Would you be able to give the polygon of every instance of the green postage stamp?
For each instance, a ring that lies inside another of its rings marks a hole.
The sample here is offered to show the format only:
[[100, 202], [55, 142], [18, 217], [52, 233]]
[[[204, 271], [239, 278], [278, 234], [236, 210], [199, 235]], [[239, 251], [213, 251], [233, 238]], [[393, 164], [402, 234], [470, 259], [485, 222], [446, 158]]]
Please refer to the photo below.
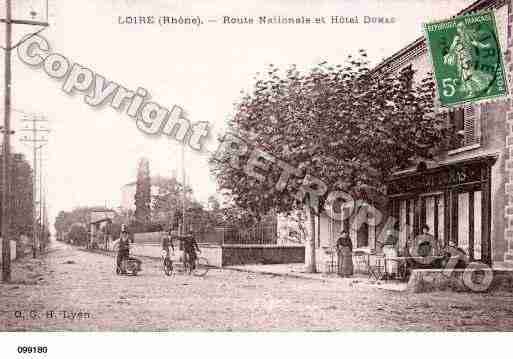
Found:
[[442, 108], [451, 108], [467, 103], [474, 103], [508, 96], [508, 90], [507, 79], [494, 15], [492, 11], [466, 15], [446, 20], [424, 24], [424, 30], [434, 72], [440, 104]]

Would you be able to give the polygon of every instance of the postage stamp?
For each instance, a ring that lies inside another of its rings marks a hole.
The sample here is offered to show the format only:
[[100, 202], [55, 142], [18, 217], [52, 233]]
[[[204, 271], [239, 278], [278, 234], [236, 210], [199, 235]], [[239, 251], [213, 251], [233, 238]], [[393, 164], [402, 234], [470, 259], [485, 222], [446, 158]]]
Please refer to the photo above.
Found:
[[451, 108], [468, 103], [475, 103], [508, 96], [509, 92], [502, 54], [495, 19], [493, 11], [470, 14], [442, 21], [424, 24], [424, 30], [431, 59], [440, 104], [441, 108]]

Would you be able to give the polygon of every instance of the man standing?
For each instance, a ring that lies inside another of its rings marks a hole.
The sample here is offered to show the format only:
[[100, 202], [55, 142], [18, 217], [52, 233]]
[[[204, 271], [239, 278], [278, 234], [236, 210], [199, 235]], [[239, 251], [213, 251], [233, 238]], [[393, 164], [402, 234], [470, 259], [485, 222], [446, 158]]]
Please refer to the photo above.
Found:
[[434, 236], [430, 234], [430, 227], [425, 223], [422, 227], [422, 233], [416, 237], [416, 244], [418, 247], [417, 251], [417, 255], [421, 257], [426, 257], [435, 255], [438, 251], [437, 244]]
[[467, 267], [469, 262], [468, 256], [466, 252], [462, 248], [458, 247], [458, 246], [454, 240], [450, 240], [447, 246], [444, 250], [444, 268], [449, 269], [463, 269]]
[[342, 230], [336, 244], [337, 256], [338, 271], [338, 275], [342, 277], [349, 277], [353, 275], [352, 248], [353, 250], [352, 243], [347, 230]]
[[190, 271], [193, 271], [195, 268], [195, 264], [197, 257], [197, 252], [201, 252], [192, 232], [189, 232], [187, 236], [184, 238], [183, 245], [185, 263], [188, 263], [190, 266]]
[[121, 230], [120, 236], [118, 244], [117, 263], [118, 268], [122, 274], [126, 274], [126, 272], [122, 267], [121, 265], [123, 260], [129, 258], [129, 247], [130, 243], [129, 234], [126, 228], [126, 225], [123, 224]]

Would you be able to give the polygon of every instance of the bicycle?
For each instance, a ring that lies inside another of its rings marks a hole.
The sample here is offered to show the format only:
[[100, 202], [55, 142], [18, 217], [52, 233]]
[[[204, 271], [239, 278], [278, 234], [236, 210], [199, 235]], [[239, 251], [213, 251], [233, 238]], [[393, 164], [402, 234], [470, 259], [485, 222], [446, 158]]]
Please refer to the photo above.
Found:
[[186, 255], [181, 259], [183, 260], [184, 272], [186, 272], [195, 276], [200, 277], [205, 276], [209, 270], [209, 264], [207, 259], [203, 257], [196, 257], [196, 258], [192, 264], [191, 262], [188, 255]]
[[171, 260], [169, 252], [163, 249], [161, 255], [162, 253], [163, 260], [162, 265], [163, 263], [163, 270], [165, 274], [165, 275], [170, 276], [173, 274], [173, 261]]

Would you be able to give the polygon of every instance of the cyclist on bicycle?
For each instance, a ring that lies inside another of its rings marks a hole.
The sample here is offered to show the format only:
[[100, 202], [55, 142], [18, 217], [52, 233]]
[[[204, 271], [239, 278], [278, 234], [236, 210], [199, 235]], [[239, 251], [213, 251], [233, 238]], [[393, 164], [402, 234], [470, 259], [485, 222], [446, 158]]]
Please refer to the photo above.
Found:
[[166, 258], [170, 258], [170, 246], [171, 248], [171, 249], [174, 253], [174, 247], [173, 242], [171, 236], [171, 230], [169, 233], [165, 233], [163, 237], [162, 238], [162, 250], [166, 252]]
[[190, 269], [193, 270], [195, 269], [195, 264], [197, 257], [197, 252], [201, 252], [192, 232], [189, 232], [187, 236], [184, 237], [183, 242], [183, 249], [185, 258], [185, 263], [189, 263], [191, 267]]

